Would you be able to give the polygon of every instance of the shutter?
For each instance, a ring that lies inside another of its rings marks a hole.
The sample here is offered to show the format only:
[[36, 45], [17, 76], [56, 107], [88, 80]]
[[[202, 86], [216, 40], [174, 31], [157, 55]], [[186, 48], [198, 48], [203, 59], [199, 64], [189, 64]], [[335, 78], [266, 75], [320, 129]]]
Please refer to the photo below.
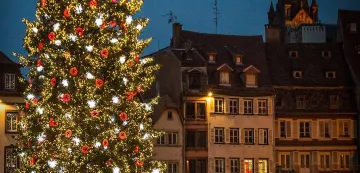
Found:
[[210, 133], [211, 143], [215, 143], [215, 129], [213, 128], [211, 128], [211, 133], [210, 131], [211, 135]]
[[245, 100], [241, 99], [239, 101], [239, 112], [240, 114], [244, 114], [244, 101]]
[[338, 138], [338, 131], [337, 120], [332, 120], [332, 138]]
[[[357, 120], [352, 120], [354, 121], [353, 125], [354, 123], [353, 131], [354, 133], [353, 134], [354, 136], [352, 137], [357, 138], [358, 134], [357, 129], [358, 125], [357, 124]], [[359, 49], [360, 49], [360, 48], [359, 47]]]
[[299, 164], [299, 156], [298, 151], [293, 151], [293, 159], [292, 157], [293, 162], [293, 166], [298, 166]]
[[277, 120], [275, 120], [275, 127], [274, 125], [275, 129], [275, 138], [279, 138], [280, 137], [279, 133], [280, 133], [279, 125], [279, 121]]
[[268, 132], [268, 142], [271, 146], [273, 143], [273, 138], [274, 140], [273, 135], [273, 130], [269, 129]]
[[245, 166], [244, 161], [242, 158], [240, 161], [240, 173], [245, 173]]
[[268, 104], [267, 102], [268, 106], [267, 104], [268, 112], [268, 114], [271, 115], [272, 115], [273, 110], [272, 112], [273, 106], [273, 98], [269, 99], [268, 100]]
[[225, 143], [230, 143], [230, 130], [231, 129], [227, 128], [225, 130]]
[[315, 168], [316, 167], [319, 165], [318, 162], [318, 151], [313, 151], [312, 154], [312, 164]]
[[286, 121], [285, 124], [286, 122], [285, 126], [286, 124], [286, 138], [292, 138], [293, 137], [292, 132], [293, 131], [295, 131], [291, 129], [292, 125], [291, 127], [291, 121]]
[[325, 138], [325, 122], [323, 121], [319, 121], [319, 135], [318, 133], [319, 137], [320, 138]]
[[228, 98], [224, 98], [225, 102], [225, 106], [224, 104], [225, 108], [225, 112], [223, 113], [230, 113], [230, 99]]
[[214, 158], [209, 158], [210, 172], [215, 173], [215, 167]]
[[280, 163], [281, 156], [280, 156], [278, 151], [275, 151], [274, 157], [276, 164], [275, 162], [275, 167], [281, 164]]
[[254, 129], [254, 144], [257, 144], [258, 142], [258, 130], [256, 129]]
[[228, 157], [226, 160], [226, 171], [224, 172], [230, 172], [230, 160]]
[[274, 168], [273, 160], [270, 159], [269, 162], [269, 173], [271, 173], [276, 172], [274, 170], [275, 166]]
[[257, 173], [258, 171], [258, 159], [254, 159], [254, 172]]
[[298, 139], [299, 137], [298, 132], [299, 134], [298, 121], [297, 120], [293, 120], [292, 134], [292, 138]]
[[312, 120], [311, 132], [312, 134], [311, 135], [312, 139], [317, 139], [318, 137], [318, 125], [317, 127], [318, 123], [315, 119], [313, 122]]
[[344, 135], [345, 134], [343, 130], [344, 130], [344, 122], [346, 121], [341, 120], [343, 121], [339, 121], [338, 124], [338, 128], [339, 126], [338, 131], [338, 137], [340, 137], [341, 139], [342, 135]]
[[264, 144], [264, 129], [259, 129], [259, 135], [258, 136], [259, 144]]
[[349, 125], [350, 134], [350, 138], [354, 138], [354, 121], [352, 120], [350, 120]]
[[338, 152], [336, 151], [332, 151], [332, 161], [331, 162], [332, 168], [336, 170], [338, 167], [338, 163], [339, 165], [338, 160]]
[[240, 139], [241, 139], [240, 143], [245, 143], [245, 130], [243, 129], [242, 128], [241, 133]]
[[214, 113], [215, 111], [214, 99], [215, 98], [211, 97], [209, 99], [210, 110], [209, 111], [210, 113]]
[[255, 115], [258, 114], [258, 101], [259, 100], [255, 99], [253, 101], [253, 112]]

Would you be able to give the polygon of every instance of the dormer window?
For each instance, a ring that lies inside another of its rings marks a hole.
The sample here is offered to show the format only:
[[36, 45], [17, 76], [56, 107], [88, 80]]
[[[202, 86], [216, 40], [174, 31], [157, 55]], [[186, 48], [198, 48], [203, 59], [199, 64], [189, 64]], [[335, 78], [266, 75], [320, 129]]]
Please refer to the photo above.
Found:
[[260, 72], [258, 69], [251, 65], [245, 69], [244, 70], [243, 72], [245, 73], [245, 81], [246, 87], [257, 87], [258, 85], [258, 75]]
[[226, 71], [221, 71], [220, 74], [220, 85], [230, 85], [230, 73]]
[[302, 78], [302, 72], [300, 71], [293, 71], [293, 77], [296, 78]]
[[210, 59], [208, 59], [209, 63], [215, 63], [215, 54], [208, 54], [208, 58]]
[[357, 31], [357, 27], [356, 23], [350, 23], [350, 31], [352, 32], [356, 32]]
[[332, 71], [327, 71], [326, 74], [326, 78], [336, 78], [336, 72]]
[[189, 89], [192, 90], [199, 90], [201, 85], [200, 82], [200, 76], [201, 76], [199, 72], [193, 72], [189, 73]]
[[339, 96], [337, 95], [331, 95], [330, 98], [330, 109], [338, 109], [339, 107]]
[[330, 58], [331, 56], [331, 51], [322, 51], [322, 57], [326, 58]]
[[292, 58], [298, 58], [298, 51], [289, 51], [289, 57]]
[[238, 54], [235, 58], [236, 65], [241, 65], [242, 63], [240, 54], [239, 56]]

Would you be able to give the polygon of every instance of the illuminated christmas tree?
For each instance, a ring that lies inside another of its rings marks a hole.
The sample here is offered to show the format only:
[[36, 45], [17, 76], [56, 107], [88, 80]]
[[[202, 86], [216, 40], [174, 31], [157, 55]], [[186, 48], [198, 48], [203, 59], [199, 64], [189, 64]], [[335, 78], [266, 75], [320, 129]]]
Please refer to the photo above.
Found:
[[141, 102], [139, 95], [150, 88], [155, 78], [154, 73], [159, 67], [153, 63], [151, 58], [139, 59], [139, 55], [149, 43], [151, 39], [141, 40], [137, 38], [149, 20], [142, 18], [133, 19], [133, 15], [140, 10], [143, 0], [42, 0], [37, 3], [36, 21], [32, 22], [23, 20], [27, 27], [24, 46], [28, 53], [27, 56], [15, 55], [19, 57], [19, 61], [31, 69], [27, 75], [29, 84], [24, 94], [26, 102], [19, 124], [22, 133], [18, 136], [18, 144], [22, 167], [16, 172], [43, 173], [62, 172], [77, 173], [90, 172], [88, 173], [115, 172], [129, 173], [134, 172], [152, 172], [164, 167], [162, 163], [152, 160], [153, 148], [153, 139], [160, 135], [152, 129], [151, 115], [152, 107], [156, 103], [156, 99], [146, 103]]

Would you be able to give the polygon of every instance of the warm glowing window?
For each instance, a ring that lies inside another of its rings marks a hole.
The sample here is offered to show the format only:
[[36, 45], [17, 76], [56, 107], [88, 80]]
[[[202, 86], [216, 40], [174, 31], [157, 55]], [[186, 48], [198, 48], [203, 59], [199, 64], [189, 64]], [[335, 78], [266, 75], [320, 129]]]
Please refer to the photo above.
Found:
[[6, 112], [6, 117], [5, 128], [5, 132], [14, 133], [14, 132], [18, 132], [17, 124], [18, 120], [18, 113], [16, 112]]
[[254, 172], [253, 169], [253, 159], [245, 159], [244, 162], [244, 166], [243, 164], [245, 171], [245, 173], [253, 173]]
[[223, 113], [223, 100], [224, 102], [223, 98], [216, 98], [214, 99], [215, 103], [215, 113]]
[[246, 78], [245, 76], [246, 80], [246, 85], [249, 86], [256, 86], [256, 74], [246, 74]]
[[212, 62], [210, 63], [215, 62], [215, 55], [213, 54], [209, 54], [209, 62]]
[[230, 75], [230, 73], [228, 72], [220, 72], [220, 84], [223, 85], [229, 85], [230, 83], [230, 79], [229, 81]]
[[268, 160], [266, 159], [259, 159], [258, 162], [258, 173], [268, 173]]
[[241, 57], [240, 56], [236, 56], [236, 64], [241, 64], [242, 62], [241, 61]]

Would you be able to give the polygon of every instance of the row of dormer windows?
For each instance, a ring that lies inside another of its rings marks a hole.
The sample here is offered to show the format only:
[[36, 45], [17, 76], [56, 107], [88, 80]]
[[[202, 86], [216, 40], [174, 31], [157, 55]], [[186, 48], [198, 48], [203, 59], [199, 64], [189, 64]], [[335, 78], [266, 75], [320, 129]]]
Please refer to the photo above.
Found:
[[[325, 77], [327, 78], [334, 79], [336, 78], [336, 72], [334, 71], [326, 71], [325, 73]], [[302, 71], [293, 71], [293, 77], [296, 78], [302, 78]]]
[[[329, 98], [329, 103], [330, 109], [338, 109], [339, 107], [340, 102], [339, 101], [339, 96], [337, 95], [330, 95]], [[299, 109], [305, 109], [306, 105], [306, 96], [302, 95], [298, 95], [300, 96], [296, 96], [296, 108]], [[282, 101], [281, 97], [276, 97], [276, 107], [280, 107], [284, 106], [283, 103], [283, 99]]]
[[[236, 65], [242, 65], [242, 57], [240, 55], [236, 55], [235, 57], [235, 61]], [[208, 54], [209, 63], [215, 63], [215, 54]]]
[[[298, 51], [289, 51], [289, 57], [292, 58], [298, 58], [299, 56], [299, 55]], [[321, 54], [323, 58], [331, 58], [331, 51], [322, 51]]]

